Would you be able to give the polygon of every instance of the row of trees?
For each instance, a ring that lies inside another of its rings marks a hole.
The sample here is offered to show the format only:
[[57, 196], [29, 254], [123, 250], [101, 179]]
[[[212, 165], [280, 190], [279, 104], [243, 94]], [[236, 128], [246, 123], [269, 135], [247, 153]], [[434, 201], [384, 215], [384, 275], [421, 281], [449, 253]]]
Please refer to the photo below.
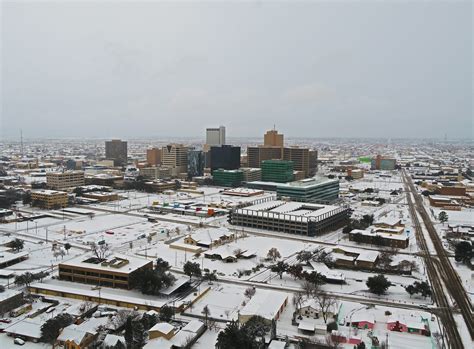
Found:
[[33, 282], [37, 281], [41, 281], [50, 274], [44, 271], [40, 271], [42, 272], [35, 273], [27, 272], [23, 274], [19, 275], [16, 276], [14, 282], [17, 286], [24, 286], [29, 287]]

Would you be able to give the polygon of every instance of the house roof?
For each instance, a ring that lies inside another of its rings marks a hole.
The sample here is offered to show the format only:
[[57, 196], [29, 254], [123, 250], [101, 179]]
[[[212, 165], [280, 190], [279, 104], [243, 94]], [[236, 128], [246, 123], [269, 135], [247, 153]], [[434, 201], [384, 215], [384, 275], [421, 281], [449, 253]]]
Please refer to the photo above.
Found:
[[260, 316], [268, 320], [273, 320], [276, 316], [278, 312], [287, 299], [288, 296], [284, 293], [274, 291], [266, 290], [258, 290], [255, 294], [246, 305], [240, 312], [240, 315], [247, 315], [251, 316], [256, 315]]
[[159, 332], [164, 334], [168, 334], [172, 332], [174, 330], [174, 326], [171, 325], [171, 324], [164, 322], [163, 322], [155, 324], [149, 331], [151, 332], [154, 331]]

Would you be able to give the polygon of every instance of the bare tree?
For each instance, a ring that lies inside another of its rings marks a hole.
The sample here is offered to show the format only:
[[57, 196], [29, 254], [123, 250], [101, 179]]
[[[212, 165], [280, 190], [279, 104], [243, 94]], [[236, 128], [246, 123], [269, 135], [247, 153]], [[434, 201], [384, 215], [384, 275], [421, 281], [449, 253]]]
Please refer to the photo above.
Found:
[[318, 289], [319, 288], [316, 284], [306, 281], [305, 281], [302, 286], [304, 294], [308, 297], [312, 296]]
[[295, 307], [296, 311], [299, 311], [301, 308], [303, 300], [303, 292], [300, 292], [298, 291], [294, 293], [293, 298], [293, 304]]
[[108, 244], [104, 243], [98, 244], [100, 243], [92, 243], [91, 246], [91, 250], [97, 258], [97, 259], [102, 260], [106, 257], [109, 251], [109, 247]]
[[336, 298], [329, 294], [328, 293], [317, 290], [318, 291], [312, 293], [317, 304], [318, 304], [322, 314], [324, 322], [327, 323], [329, 312], [336, 304]]

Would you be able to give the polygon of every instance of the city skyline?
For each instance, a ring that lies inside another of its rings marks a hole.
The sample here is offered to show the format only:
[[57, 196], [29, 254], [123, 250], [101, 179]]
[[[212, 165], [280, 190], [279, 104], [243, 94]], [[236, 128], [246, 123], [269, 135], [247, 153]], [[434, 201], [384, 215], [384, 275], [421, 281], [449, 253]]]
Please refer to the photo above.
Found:
[[16, 139], [21, 128], [25, 138], [92, 138], [203, 137], [195, 131], [223, 123], [228, 129], [228, 137], [256, 137], [275, 123], [289, 137], [308, 137], [443, 138], [446, 132], [449, 139], [472, 138], [472, 57], [471, 4], [467, 0], [453, 3], [438, 2], [382, 3], [306, 3], [293, 6], [284, 3], [198, 4], [142, 3], [138, 6], [103, 2], [83, 3], [2, 2], [2, 139]]

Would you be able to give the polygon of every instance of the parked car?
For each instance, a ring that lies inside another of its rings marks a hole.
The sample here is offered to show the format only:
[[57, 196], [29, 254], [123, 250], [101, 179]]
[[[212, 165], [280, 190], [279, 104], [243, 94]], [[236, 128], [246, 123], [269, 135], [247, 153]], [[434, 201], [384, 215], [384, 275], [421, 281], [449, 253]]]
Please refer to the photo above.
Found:
[[19, 338], [15, 338], [14, 340], [14, 344], [19, 345], [24, 345], [25, 343], [25, 341], [23, 339]]

